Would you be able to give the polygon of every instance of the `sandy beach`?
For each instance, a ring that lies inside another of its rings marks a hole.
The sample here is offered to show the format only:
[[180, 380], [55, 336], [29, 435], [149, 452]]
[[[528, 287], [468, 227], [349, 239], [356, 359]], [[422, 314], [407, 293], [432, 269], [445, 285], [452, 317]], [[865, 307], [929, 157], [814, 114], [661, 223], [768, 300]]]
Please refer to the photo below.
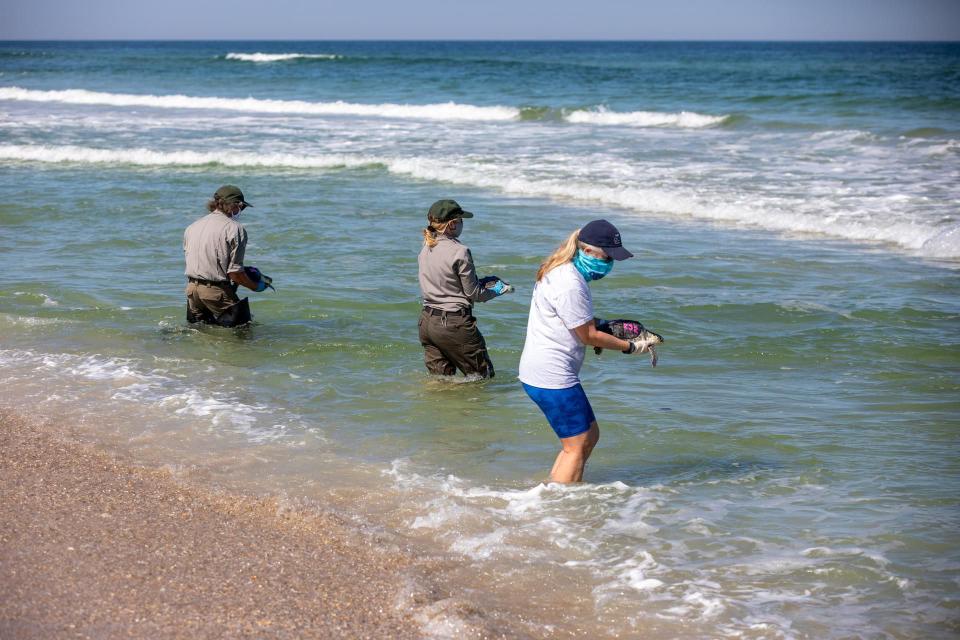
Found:
[[72, 438], [67, 428], [36, 423], [5, 411], [0, 416], [0, 638], [216, 638], [246, 636], [280, 638], [415, 638], [424, 635], [409, 611], [398, 605], [410, 559], [401, 555], [381, 553], [332, 516], [283, 512], [274, 501], [218, 494], [201, 488], [183, 486], [164, 471], [141, 468]]

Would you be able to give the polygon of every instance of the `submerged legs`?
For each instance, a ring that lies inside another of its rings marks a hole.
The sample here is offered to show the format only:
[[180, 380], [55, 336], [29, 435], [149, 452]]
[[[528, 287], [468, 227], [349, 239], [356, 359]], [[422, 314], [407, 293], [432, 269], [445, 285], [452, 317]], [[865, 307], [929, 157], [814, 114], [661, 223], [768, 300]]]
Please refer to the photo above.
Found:
[[561, 439], [562, 448], [557, 457], [550, 473], [550, 482], [566, 483], [582, 481], [585, 465], [594, 447], [599, 439], [599, 428], [597, 422], [593, 420], [588, 431], [578, 435]]

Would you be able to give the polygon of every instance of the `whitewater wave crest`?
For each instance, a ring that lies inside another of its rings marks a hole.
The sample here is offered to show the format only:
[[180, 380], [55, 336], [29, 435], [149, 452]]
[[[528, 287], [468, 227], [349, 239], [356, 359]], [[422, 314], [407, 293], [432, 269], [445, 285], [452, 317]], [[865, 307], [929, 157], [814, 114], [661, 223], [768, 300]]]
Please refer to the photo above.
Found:
[[564, 117], [568, 122], [580, 124], [606, 125], [640, 127], [660, 127], [699, 128], [715, 126], [721, 124], [727, 120], [728, 116], [715, 116], [683, 111], [676, 113], [654, 112], [649, 111], [619, 112], [610, 111], [603, 107], [591, 110], [577, 110], [567, 113]]
[[219, 153], [189, 151], [163, 152], [142, 148], [120, 149], [105, 149], [71, 146], [46, 146], [0, 145], [0, 160], [59, 163], [123, 164], [139, 166], [167, 166], [190, 167], [213, 165], [235, 167], [314, 169], [354, 168], [384, 164], [381, 159], [359, 155], [352, 156], [336, 154], [321, 156], [308, 156], [292, 154], [268, 154], [235, 152]]
[[[392, 157], [358, 154], [311, 155], [288, 153], [265, 154], [233, 151], [227, 154], [192, 151], [163, 152], [146, 149], [100, 149], [70, 146], [54, 147], [14, 145], [0, 145], [0, 160], [57, 163], [126, 164], [138, 166], [216, 166], [322, 170], [382, 167], [389, 172], [418, 179], [490, 189], [509, 195], [591, 203], [622, 208], [644, 213], [681, 219], [704, 219], [792, 234], [808, 234], [858, 241], [890, 243], [927, 257], [949, 259], [960, 258], [960, 233], [933, 224], [905, 221], [890, 221], [887, 216], [848, 213], [842, 216], [826, 208], [820, 214], [802, 209], [802, 203], [790, 209], [781, 203], [758, 201], [750, 204], [709, 200], [695, 194], [666, 189], [560, 178], [541, 178], [518, 175], [511, 164], [441, 160], [419, 157]], [[576, 166], [566, 172], [576, 176]]]
[[495, 121], [518, 120], [519, 110], [513, 107], [464, 105], [452, 102], [422, 105], [394, 104], [362, 104], [339, 101], [331, 102], [312, 102], [297, 100], [286, 100], [247, 98], [202, 97], [180, 95], [160, 95], [107, 93], [78, 89], [56, 90], [33, 90], [16, 87], [0, 87], [0, 100], [43, 102], [88, 105], [108, 105], [112, 106], [214, 110], [277, 114], [338, 115], [439, 120]]
[[260, 63], [279, 62], [300, 59], [333, 60], [342, 59], [343, 56], [335, 54], [317, 54], [295, 53], [264, 53], [260, 52], [250, 53], [246, 53], [230, 52], [225, 55], [223, 59], [230, 60]]
[[[453, 121], [485, 121], [492, 122], [561, 120], [568, 123], [600, 126], [703, 128], [719, 125], [729, 120], [730, 116], [715, 116], [683, 111], [675, 113], [645, 111], [617, 112], [601, 107], [568, 111], [542, 107], [481, 106], [451, 102], [420, 105], [387, 103], [379, 104], [365, 104], [340, 101], [320, 102], [256, 98], [252, 97], [242, 98], [110, 93], [77, 89], [55, 90], [35, 90], [11, 86], [0, 88], [0, 100], [168, 109], [190, 109], [272, 114], [352, 116]], [[238, 54], [230, 59], [268, 62], [286, 56], [318, 56], [327, 54]]]

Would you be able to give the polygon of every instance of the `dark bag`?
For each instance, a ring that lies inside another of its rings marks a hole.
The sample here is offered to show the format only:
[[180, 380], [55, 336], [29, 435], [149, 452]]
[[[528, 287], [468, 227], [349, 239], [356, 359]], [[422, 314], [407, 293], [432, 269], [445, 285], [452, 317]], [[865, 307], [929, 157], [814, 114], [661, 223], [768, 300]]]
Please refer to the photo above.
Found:
[[252, 322], [252, 317], [249, 305], [248, 298], [244, 298], [232, 305], [214, 319], [213, 323], [225, 327], [238, 327]]

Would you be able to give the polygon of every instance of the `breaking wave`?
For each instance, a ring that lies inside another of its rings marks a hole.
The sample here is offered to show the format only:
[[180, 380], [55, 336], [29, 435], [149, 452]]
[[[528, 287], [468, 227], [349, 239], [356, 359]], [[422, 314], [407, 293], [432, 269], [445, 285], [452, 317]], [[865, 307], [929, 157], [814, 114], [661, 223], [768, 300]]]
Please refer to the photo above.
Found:
[[344, 58], [343, 56], [335, 54], [315, 54], [293, 53], [240, 53], [230, 52], [225, 55], [223, 59], [259, 63], [264, 63], [286, 61], [300, 59], [335, 60]]
[[247, 98], [200, 97], [180, 95], [121, 94], [90, 91], [79, 89], [57, 90], [31, 90], [18, 87], [0, 87], [0, 100], [8, 100], [90, 105], [131, 106], [156, 108], [197, 109], [279, 114], [342, 115], [439, 120], [500, 121], [516, 120], [520, 110], [511, 107], [462, 105], [453, 102], [422, 105], [392, 104], [359, 104], [340, 101], [330, 102], [312, 102], [297, 100], [284, 100]]
[[352, 168], [383, 164], [381, 159], [336, 154], [321, 156], [307, 156], [291, 154], [219, 153], [188, 151], [164, 152], [141, 148], [125, 149], [104, 149], [70, 146], [49, 147], [45, 146], [0, 145], [0, 160], [60, 163], [122, 164], [140, 166], [169, 166], [190, 167], [214, 165], [236, 167], [315, 169]]
[[[44, 146], [0, 145], [0, 160], [58, 163], [124, 164], [138, 166], [218, 166], [318, 170], [351, 169], [366, 167], [382, 167], [389, 172], [418, 179], [490, 189], [510, 195], [592, 203], [680, 219], [701, 219], [749, 226], [776, 232], [808, 234], [858, 241], [889, 243], [930, 258], [960, 259], [960, 235], [955, 228], [947, 230], [941, 225], [909, 221], [891, 222], [888, 217], [866, 210], [839, 217], [827, 202], [798, 202], [787, 208], [781, 202], [758, 200], [749, 204], [723, 200], [723, 196], [706, 196], [661, 188], [628, 186], [576, 179], [542, 178], [519, 175], [512, 164], [441, 160], [422, 157], [393, 157], [358, 154], [311, 155], [290, 153], [267, 154], [233, 151], [226, 153], [191, 151], [164, 152], [145, 149], [101, 149], [71, 146], [48, 147]], [[577, 167], [571, 167], [568, 173], [575, 176]]]
[[[450, 102], [421, 105], [401, 104], [363, 104], [340, 101], [322, 102], [252, 98], [200, 97], [196, 96], [107, 93], [78, 89], [56, 90], [35, 90], [18, 87], [0, 87], [0, 100], [173, 109], [190, 109], [279, 114], [362, 116], [387, 118], [462, 121], [537, 121], [560, 120], [573, 124], [585, 124], [601, 126], [704, 128], [727, 122], [731, 116], [715, 116], [682, 111], [677, 113], [643, 111], [627, 112], [614, 112], [605, 108], [568, 110], [545, 107], [480, 106]], [[239, 56], [300, 56], [308, 54], [227, 54]]]
[[613, 112], [601, 107], [594, 110], [576, 110], [569, 113], [565, 116], [566, 120], [572, 123], [581, 123], [599, 125], [611, 125], [641, 127], [659, 127], [672, 126], [682, 128], [701, 128], [719, 125], [725, 122], [729, 116], [715, 116], [683, 111], [678, 113], [653, 112], [647, 111], [625, 112]]

